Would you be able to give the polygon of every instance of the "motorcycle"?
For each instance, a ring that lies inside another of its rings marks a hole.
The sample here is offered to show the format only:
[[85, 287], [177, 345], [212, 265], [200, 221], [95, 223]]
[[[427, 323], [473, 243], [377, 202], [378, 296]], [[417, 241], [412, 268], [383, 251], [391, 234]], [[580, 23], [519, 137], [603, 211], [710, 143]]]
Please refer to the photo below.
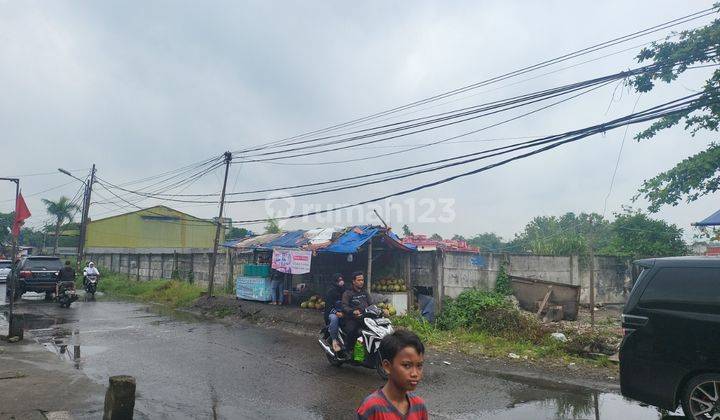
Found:
[[[383, 380], [387, 379], [387, 375], [382, 366], [382, 359], [379, 351], [380, 343], [383, 337], [393, 332], [393, 328], [389, 319], [384, 317], [381, 309], [374, 305], [370, 305], [364, 312], [361, 317], [361, 324], [360, 335], [358, 341], [362, 343], [362, 352], [354, 351], [350, 355], [346, 350], [346, 345], [347, 335], [340, 326], [338, 337], [343, 350], [337, 354], [333, 351], [330, 337], [327, 326], [320, 331], [320, 337], [318, 341], [330, 363], [335, 366], [341, 366], [346, 363], [350, 365], [363, 367], [371, 369], [375, 369]], [[360, 350], [352, 346], [353, 350]]]
[[78, 299], [75, 289], [74, 282], [66, 281], [56, 283], [56, 301], [59, 303], [61, 307], [69, 308], [72, 303]]
[[94, 296], [97, 290], [98, 276], [96, 275], [89, 275], [85, 276], [85, 290], [86, 294], [90, 294], [94, 299]]

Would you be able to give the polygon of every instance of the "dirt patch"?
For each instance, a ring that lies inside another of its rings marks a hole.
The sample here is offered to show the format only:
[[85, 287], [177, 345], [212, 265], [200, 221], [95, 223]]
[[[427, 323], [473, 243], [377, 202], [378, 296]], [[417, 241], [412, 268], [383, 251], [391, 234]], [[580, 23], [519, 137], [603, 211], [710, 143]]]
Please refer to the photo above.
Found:
[[201, 297], [192, 306], [191, 310], [204, 316], [229, 322], [236, 320], [248, 321], [265, 326], [277, 327], [303, 333], [317, 333], [324, 325], [322, 311], [304, 309], [294, 306], [276, 306], [261, 302], [240, 300], [230, 296], [218, 296], [213, 298]]

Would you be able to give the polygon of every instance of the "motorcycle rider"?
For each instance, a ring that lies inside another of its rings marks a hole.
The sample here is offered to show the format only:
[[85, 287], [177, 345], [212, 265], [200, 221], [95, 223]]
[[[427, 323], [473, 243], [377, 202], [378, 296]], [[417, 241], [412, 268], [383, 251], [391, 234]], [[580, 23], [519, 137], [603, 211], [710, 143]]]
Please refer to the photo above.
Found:
[[59, 272], [58, 277], [58, 281], [65, 282], [65, 281], [74, 282], [75, 280], [75, 270], [73, 269], [69, 260], [67, 260], [63, 268]]
[[345, 290], [343, 277], [339, 272], [333, 275], [334, 281], [333, 285], [328, 290], [325, 296], [326, 307], [324, 313], [324, 319], [328, 328], [328, 332], [331, 338], [333, 351], [338, 354], [342, 349], [338, 337], [339, 321], [344, 315], [342, 308], [342, 297]]
[[351, 351], [358, 337], [361, 326], [361, 318], [366, 308], [372, 304], [372, 299], [369, 292], [364, 289], [364, 275], [362, 271], [357, 271], [352, 274], [352, 280], [351, 289], [344, 292], [342, 296], [342, 309], [345, 315], [343, 318], [343, 327], [347, 335], [346, 350]]
[[83, 285], [85, 286], [87, 282], [87, 276], [92, 275], [99, 277], [100, 275], [99, 271], [98, 270], [95, 266], [94, 262], [90, 261], [83, 271]]

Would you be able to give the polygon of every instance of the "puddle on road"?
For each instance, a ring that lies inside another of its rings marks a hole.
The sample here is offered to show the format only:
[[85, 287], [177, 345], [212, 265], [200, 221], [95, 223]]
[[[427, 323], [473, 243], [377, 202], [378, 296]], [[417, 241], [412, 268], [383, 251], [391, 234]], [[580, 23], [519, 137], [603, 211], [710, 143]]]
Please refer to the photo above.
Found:
[[534, 419], [541, 420], [570, 420], [591, 419], [595, 420], [608, 419], [659, 420], [666, 420], [682, 418], [681, 410], [671, 413], [652, 407], [642, 406], [636, 402], [628, 400], [619, 395], [610, 393], [588, 393], [586, 394], [564, 394], [551, 398], [539, 400], [518, 402], [505, 409], [489, 411], [482, 411], [453, 415], [452, 418], [462, 420], [479, 419], [477, 418], [500, 420]]

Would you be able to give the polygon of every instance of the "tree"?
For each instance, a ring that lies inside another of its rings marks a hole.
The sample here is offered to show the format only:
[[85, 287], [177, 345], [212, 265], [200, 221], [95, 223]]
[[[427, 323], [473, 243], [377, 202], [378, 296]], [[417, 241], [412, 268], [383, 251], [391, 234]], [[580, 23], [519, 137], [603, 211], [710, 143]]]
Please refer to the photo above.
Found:
[[652, 219], [646, 214], [626, 207], [623, 213], [615, 214], [616, 217], [612, 224], [612, 238], [600, 252], [605, 254], [627, 256], [634, 258], [674, 256], [680, 256], [688, 253], [688, 247], [682, 238], [683, 230], [662, 220]]
[[407, 224], [404, 224], [402, 227], [404, 237], [411, 236], [413, 235], [412, 231], [410, 229]]
[[501, 251], [504, 247], [504, 242], [502, 238], [494, 233], [483, 233], [474, 236], [467, 241], [468, 245], [476, 247], [484, 251], [495, 251], [493, 252]]
[[466, 241], [465, 237], [461, 235], [457, 234], [456, 234], [452, 236], [452, 240], [457, 241]]
[[569, 212], [561, 216], [538, 216], [529, 222], [521, 233], [516, 235], [515, 239], [508, 245], [507, 250], [530, 252], [541, 255], [583, 255], [587, 253], [590, 238], [596, 248], [604, 247], [610, 239], [610, 223], [600, 215], [596, 213], [582, 213], [578, 215]]
[[247, 229], [243, 228], [231, 227], [228, 232], [227, 237], [229, 238], [236, 239], [243, 238], [250, 235], [252, 233]]
[[268, 234], [280, 233], [282, 231], [281, 230], [278, 223], [276, 219], [270, 219], [265, 227], [265, 233]]
[[[701, 28], [681, 32], [678, 40], [655, 43], [641, 50], [637, 57], [638, 62], [652, 62], [653, 66], [643, 73], [630, 79], [629, 84], [638, 92], [642, 93], [651, 91], [657, 82], [671, 83], [689, 68], [701, 65], [720, 65], [720, 56], [716, 53], [720, 45], [720, 20], [715, 19], [711, 24]], [[707, 149], [682, 161], [675, 166], [645, 181], [634, 200], [642, 196], [649, 201], [649, 211], [655, 213], [664, 205], [677, 206], [684, 197], [686, 202], [692, 202], [703, 196], [714, 193], [720, 188], [720, 145], [712, 142]], [[706, 81], [698, 97], [693, 98], [687, 111], [663, 117], [635, 137], [638, 141], [652, 138], [660, 131], [682, 123], [692, 136], [703, 130], [716, 132], [720, 126], [720, 69], [715, 69]]]
[[432, 240], [441, 241], [444, 239], [439, 234], [435, 233], [431, 235], [429, 239]]
[[6, 242], [10, 242], [8, 240], [11, 234], [11, 230], [14, 219], [14, 212], [9, 213], [0, 213], [0, 245]]
[[74, 213], [80, 210], [79, 206], [71, 202], [69, 198], [64, 196], [62, 196], [55, 202], [43, 198], [42, 201], [46, 206], [48, 214], [52, 215], [55, 219], [55, 230], [54, 234], [55, 240], [53, 251], [53, 254], [57, 254], [57, 250], [62, 226], [65, 221], [72, 222]]
[[43, 248], [44, 237], [47, 233], [42, 230], [36, 229], [28, 227], [22, 227], [20, 233], [20, 244], [26, 246], [31, 246], [39, 250], [39, 249]]

